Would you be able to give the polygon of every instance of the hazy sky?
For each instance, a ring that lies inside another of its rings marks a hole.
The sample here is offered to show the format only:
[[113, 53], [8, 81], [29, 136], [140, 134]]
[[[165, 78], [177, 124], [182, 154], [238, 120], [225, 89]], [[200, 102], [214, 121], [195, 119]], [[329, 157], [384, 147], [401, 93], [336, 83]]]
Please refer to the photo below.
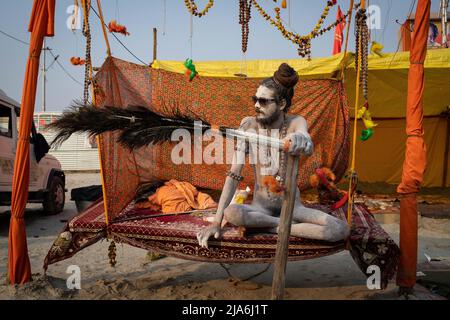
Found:
[[[152, 61], [152, 28], [158, 28], [158, 60], [184, 60], [191, 55], [190, 37], [190, 17], [183, 0], [102, 0], [102, 6], [106, 22], [116, 19], [127, 27], [131, 35], [127, 37], [118, 35], [125, 45], [138, 57], [146, 62]], [[241, 60], [241, 33], [238, 21], [238, 0], [215, 0], [214, 4], [207, 16], [200, 18], [194, 17], [193, 26], [192, 58], [196, 61], [203, 60]], [[282, 59], [298, 58], [295, 45], [284, 39], [276, 28], [270, 25], [252, 8], [247, 59]], [[53, 49], [53, 53], [60, 56], [58, 60], [70, 74], [82, 83], [84, 75], [84, 67], [71, 66], [69, 59], [73, 56], [84, 56], [85, 39], [78, 30], [75, 35], [65, 24], [68, 17], [67, 8], [73, 4], [73, 0], [57, 0], [56, 7], [55, 36], [47, 39], [47, 46]], [[28, 50], [28, 46], [7, 37], [0, 33], [0, 87], [11, 97], [19, 101], [22, 93], [22, 86]], [[371, 0], [368, 4], [380, 6], [381, 12], [381, 29], [372, 31], [372, 39], [385, 44], [385, 52], [397, 51], [399, 26], [396, 21], [403, 23], [414, 0]], [[47, 72], [47, 111], [63, 110], [74, 100], [83, 96], [83, 87], [66, 75], [56, 62]], [[3, 1], [0, 16], [0, 30], [28, 42], [30, 34], [26, 31], [33, 0]], [[301, 34], [306, 34], [314, 27], [325, 5], [326, 0], [291, 0], [291, 28]], [[100, 66], [107, 55], [99, 21], [91, 11], [92, 53], [94, 66]], [[332, 50], [334, 30], [312, 41], [312, 57], [321, 57], [330, 55]], [[114, 38], [109, 36], [113, 55], [119, 58], [139, 63], [136, 59], [123, 49]], [[40, 112], [42, 103], [42, 82], [40, 78], [37, 95], [35, 110]], [[271, 0], [257, 1], [273, 16], [274, 2]], [[331, 10], [325, 24], [331, 23], [336, 17], [336, 7]], [[350, 0], [337, 0], [344, 12], [348, 9]], [[432, 11], [439, 11], [439, 0], [432, 0]], [[207, 0], [197, 0], [198, 7], [203, 8]], [[350, 41], [350, 50], [353, 51], [353, 23]], [[47, 53], [47, 67], [54, 59]], [[288, 22], [287, 10], [283, 10], [284, 20]], [[96, 9], [96, 1], [91, 1]]]

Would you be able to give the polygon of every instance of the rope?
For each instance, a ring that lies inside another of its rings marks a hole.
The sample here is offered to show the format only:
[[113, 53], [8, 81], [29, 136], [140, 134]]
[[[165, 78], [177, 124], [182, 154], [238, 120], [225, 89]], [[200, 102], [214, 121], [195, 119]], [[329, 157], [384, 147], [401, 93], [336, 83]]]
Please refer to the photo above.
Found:
[[49, 49], [50, 54], [54, 57], [55, 61], [58, 65], [68, 77], [72, 79], [75, 82], [81, 86], [83, 86], [83, 84], [79, 81], [67, 71], [61, 63], [57, 59], [54, 53], [53, 54], [53, 49]]
[[[351, 0], [350, 2], [350, 6], [349, 11], [348, 20], [346, 32], [346, 37], [344, 45], [344, 61], [347, 55], [348, 45], [349, 38], [350, 28], [350, 27], [352, 19], [353, 10], [354, 4], [354, 0]], [[344, 63], [342, 63], [341, 68], [341, 78], [343, 82], [344, 80], [344, 73], [345, 67]]]
[[237, 285], [238, 283], [247, 281], [252, 279], [268, 271], [268, 270], [272, 264], [273, 263], [268, 263], [266, 267], [263, 270], [244, 279], [241, 279], [231, 274], [230, 269], [226, 267], [223, 263], [220, 263], [220, 266], [225, 270], [228, 275], [230, 279], [233, 283], [233, 285]]
[[28, 45], [29, 45], [29, 43], [19, 39], [1, 30], [0, 29], [0, 33], [1, 33], [6, 36], [23, 44]]

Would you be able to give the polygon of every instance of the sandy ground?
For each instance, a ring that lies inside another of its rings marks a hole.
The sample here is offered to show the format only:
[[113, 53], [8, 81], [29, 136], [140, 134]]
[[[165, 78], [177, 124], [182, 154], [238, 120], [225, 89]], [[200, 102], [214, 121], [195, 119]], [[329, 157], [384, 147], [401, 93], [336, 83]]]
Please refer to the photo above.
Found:
[[[8, 207], [0, 207], [0, 299], [269, 299], [273, 270], [272, 266], [264, 273], [248, 281], [236, 282], [231, 281], [225, 270], [219, 264], [194, 262], [168, 257], [152, 262], [145, 250], [119, 244], [117, 250], [117, 264], [115, 268], [110, 267], [108, 261], [108, 243], [104, 240], [82, 251], [70, 259], [51, 265], [45, 276], [42, 267], [44, 258], [51, 245], [68, 220], [77, 214], [74, 202], [70, 201], [70, 189], [99, 183], [99, 175], [94, 173], [88, 174], [67, 174], [67, 184], [66, 205], [63, 213], [55, 216], [43, 216], [40, 205], [28, 205], [26, 215], [28, 245], [34, 281], [22, 286], [11, 286], [6, 284], [7, 247], [9, 218]], [[386, 290], [369, 290], [366, 285], [366, 278], [353, 261], [347, 251], [330, 256], [306, 261], [288, 263], [286, 281], [286, 299], [398, 299], [395, 283], [390, 284]], [[450, 219], [435, 219], [420, 217], [419, 242], [419, 262], [418, 271], [426, 272], [431, 269], [450, 269]], [[376, 215], [385, 229], [398, 244], [398, 214]], [[264, 269], [267, 265], [229, 265], [230, 271], [237, 278], [244, 279]], [[79, 266], [81, 273], [81, 290], [69, 290], [65, 284], [69, 274], [65, 272], [71, 264]], [[420, 285], [416, 285], [416, 292], [412, 299], [439, 299], [440, 297]], [[439, 267], [435, 267], [437, 262], [427, 260], [425, 253], [431, 257], [440, 259]]]

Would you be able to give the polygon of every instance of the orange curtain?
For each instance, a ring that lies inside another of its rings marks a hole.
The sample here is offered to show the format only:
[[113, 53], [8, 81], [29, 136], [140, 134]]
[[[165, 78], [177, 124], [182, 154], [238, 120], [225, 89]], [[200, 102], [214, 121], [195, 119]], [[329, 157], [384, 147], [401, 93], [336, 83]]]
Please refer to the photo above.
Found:
[[426, 148], [424, 140], [423, 119], [424, 65], [427, 48], [427, 41], [429, 26], [430, 6], [431, 0], [419, 0], [416, 11], [414, 26], [410, 51], [410, 67], [408, 75], [408, 91], [406, 111], [406, 131], [407, 137], [406, 144], [405, 159], [403, 164], [402, 181], [397, 189], [401, 199], [400, 204], [400, 261], [397, 278], [397, 284], [402, 287], [412, 288], [416, 281], [416, 275], [418, 240], [417, 207], [416, 195], [420, 188], [426, 166]]
[[402, 51], [409, 51], [411, 47], [411, 36], [410, 25], [409, 21], [407, 21], [402, 24], [400, 32], [402, 47]]
[[19, 135], [15, 160], [12, 196], [11, 203], [11, 216], [9, 232], [9, 259], [8, 268], [10, 284], [23, 284], [31, 279], [31, 271], [27, 248], [26, 232], [25, 228], [24, 215], [25, 208], [28, 196], [30, 155], [29, 141], [33, 118], [39, 65], [39, 60], [43, 43], [44, 36], [54, 36], [54, 22], [55, 0], [35, 0], [33, 4], [32, 13], [28, 30], [31, 34], [29, 53], [23, 85], [20, 118]]

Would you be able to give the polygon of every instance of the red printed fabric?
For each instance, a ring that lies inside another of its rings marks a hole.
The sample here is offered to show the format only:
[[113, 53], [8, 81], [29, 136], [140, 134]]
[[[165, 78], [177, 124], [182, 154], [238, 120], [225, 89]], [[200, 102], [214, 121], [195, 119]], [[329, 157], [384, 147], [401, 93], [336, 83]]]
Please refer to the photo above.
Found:
[[[198, 77], [191, 82], [186, 81], [185, 75], [150, 68], [113, 58], [108, 58], [95, 77], [97, 104], [126, 107], [130, 105], [140, 105], [161, 113], [170, 113], [176, 110], [184, 114], [194, 114], [213, 124], [237, 128], [244, 117], [254, 115], [254, 108], [251, 98], [261, 81], [257, 79], [229, 79]], [[118, 215], [132, 198], [139, 183], [156, 179], [168, 180], [173, 179], [189, 182], [198, 187], [220, 190], [223, 185], [229, 164], [174, 164], [171, 158], [171, 153], [174, 143], [170, 143], [142, 148], [131, 152], [119, 145], [116, 141], [117, 133], [108, 133], [101, 136], [102, 161], [107, 195], [108, 215], [111, 222]], [[308, 178], [316, 168], [326, 166], [332, 168], [338, 180], [344, 175], [348, 160], [349, 142], [348, 109], [342, 82], [324, 78], [323, 80], [302, 80], [297, 84], [290, 113], [302, 115], [306, 118], [315, 147], [315, 151], [312, 157], [301, 159], [298, 183], [301, 189], [309, 188]], [[244, 180], [242, 184], [253, 186], [253, 171], [247, 166], [244, 171]], [[210, 142], [203, 142], [203, 152], [207, 146]], [[197, 151], [193, 149], [192, 160]]]

